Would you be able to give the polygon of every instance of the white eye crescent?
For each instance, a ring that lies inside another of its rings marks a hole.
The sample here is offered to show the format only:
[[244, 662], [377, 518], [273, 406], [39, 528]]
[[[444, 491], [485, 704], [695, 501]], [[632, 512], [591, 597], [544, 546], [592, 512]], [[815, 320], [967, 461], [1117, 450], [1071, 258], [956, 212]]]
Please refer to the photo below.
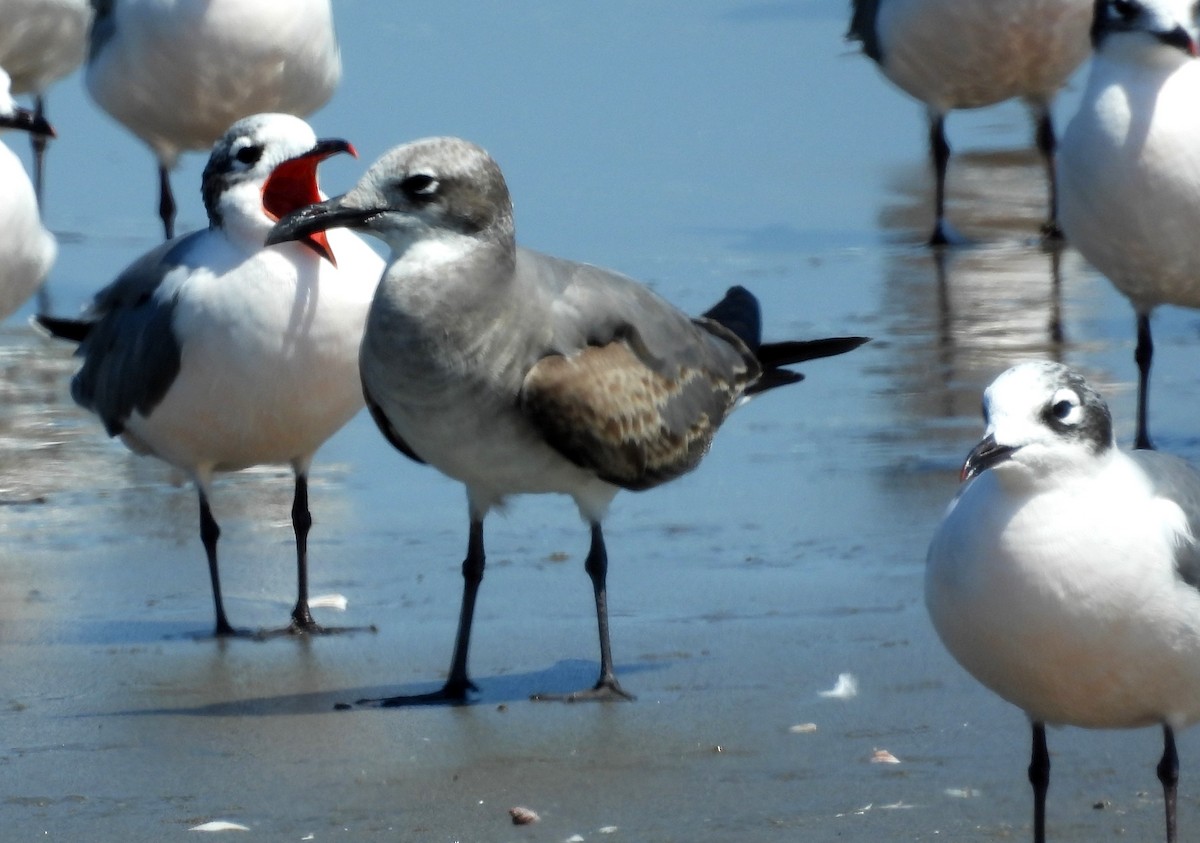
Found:
[[1082, 420], [1083, 414], [1082, 402], [1078, 394], [1073, 389], [1063, 388], [1056, 392], [1049, 403], [1048, 410], [1050, 417], [1065, 425], [1076, 425]]

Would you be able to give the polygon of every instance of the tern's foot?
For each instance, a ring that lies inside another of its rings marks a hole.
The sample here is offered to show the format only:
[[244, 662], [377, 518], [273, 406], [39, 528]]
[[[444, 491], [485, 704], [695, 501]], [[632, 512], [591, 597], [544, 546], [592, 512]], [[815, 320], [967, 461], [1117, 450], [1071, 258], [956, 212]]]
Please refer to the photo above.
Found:
[[532, 695], [530, 700], [539, 701], [586, 702], [612, 702], [633, 701], [637, 698], [623, 689], [615, 677], [601, 678], [593, 688], [565, 694], [549, 694], [541, 693]]
[[383, 698], [369, 698], [357, 700], [356, 705], [387, 708], [398, 707], [441, 706], [453, 706], [464, 705], [469, 702], [468, 693], [479, 691], [476, 685], [464, 677], [460, 680], [449, 680], [440, 690], [423, 694], [405, 695]]
[[325, 626], [310, 620], [306, 623], [293, 620], [288, 626], [274, 629], [261, 629], [254, 633], [253, 637], [257, 640], [266, 640], [279, 637], [310, 637], [360, 633], [377, 633], [378, 629], [376, 625], [342, 627], [338, 626]]
[[1043, 243], [1050, 245], [1060, 244], [1066, 241], [1065, 235], [1062, 229], [1056, 220], [1048, 220], [1041, 225], [1040, 230]]
[[[235, 628], [223, 618], [219, 618], [213, 631], [212, 637], [218, 640], [227, 640], [239, 638], [255, 638], [257, 634], [255, 630]], [[204, 638], [204, 634], [197, 634], [196, 638]]]

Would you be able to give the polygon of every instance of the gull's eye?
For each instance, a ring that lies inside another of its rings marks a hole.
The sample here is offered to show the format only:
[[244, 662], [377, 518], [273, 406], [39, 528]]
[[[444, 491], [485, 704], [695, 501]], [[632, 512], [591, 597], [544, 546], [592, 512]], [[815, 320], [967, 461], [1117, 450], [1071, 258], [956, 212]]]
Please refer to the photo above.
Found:
[[399, 184], [400, 189], [410, 200], [419, 202], [431, 199], [437, 192], [439, 185], [438, 179], [426, 174], [415, 174], [406, 177]]
[[241, 148], [237, 151], [234, 157], [238, 161], [251, 167], [259, 161], [264, 151], [262, 146], [258, 145], [252, 145]]
[[1077, 393], [1069, 389], [1062, 389], [1055, 393], [1048, 406], [1048, 418], [1062, 426], [1072, 426], [1078, 424], [1082, 418], [1083, 412], [1082, 403]]
[[1131, 0], [1114, 0], [1112, 5], [1114, 9], [1125, 21], [1130, 22], [1134, 20], [1138, 15], [1140, 10], [1140, 4]]

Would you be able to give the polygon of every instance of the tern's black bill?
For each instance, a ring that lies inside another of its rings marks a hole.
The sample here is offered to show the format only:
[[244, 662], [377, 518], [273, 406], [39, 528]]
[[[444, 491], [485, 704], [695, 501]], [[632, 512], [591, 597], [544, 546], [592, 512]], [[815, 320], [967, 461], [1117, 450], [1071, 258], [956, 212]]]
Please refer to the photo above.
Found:
[[989, 434], [969, 453], [963, 465], [960, 476], [960, 481], [964, 482], [980, 474], [990, 468], [1008, 459], [1018, 449], [1008, 446], [999, 445], [993, 436]]

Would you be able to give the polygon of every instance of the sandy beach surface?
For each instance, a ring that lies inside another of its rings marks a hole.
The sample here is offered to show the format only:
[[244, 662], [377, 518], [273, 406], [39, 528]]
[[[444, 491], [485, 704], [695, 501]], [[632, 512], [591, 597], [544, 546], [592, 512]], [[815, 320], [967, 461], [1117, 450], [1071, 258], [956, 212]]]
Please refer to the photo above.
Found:
[[[360, 698], [436, 688], [449, 663], [467, 541], [462, 488], [394, 453], [362, 413], [319, 452], [312, 476], [312, 592], [344, 598], [346, 607], [317, 609], [320, 621], [378, 630], [312, 640], [216, 641], [193, 490], [158, 462], [133, 456], [69, 400], [70, 348], [37, 336], [26, 324], [32, 303], [0, 330], [0, 839], [17, 841], [308, 840], [643, 843], [662, 841], [985, 841], [1030, 839], [1029, 730], [1023, 714], [976, 685], [940, 647], [923, 608], [923, 561], [928, 539], [956, 488], [959, 464], [980, 433], [980, 390], [1016, 359], [1054, 357], [1082, 369], [1110, 398], [1122, 443], [1131, 441], [1134, 397], [1132, 309], [1071, 248], [1047, 252], [1036, 239], [1046, 195], [1026, 113], [1017, 104], [952, 117], [951, 221], [975, 243], [936, 255], [920, 245], [932, 223], [923, 113], [842, 40], [849, 9], [831, 0], [496, 5], [336, 0], [346, 70], [342, 90], [311, 120], [319, 135], [350, 138], [363, 157], [333, 160], [322, 170], [325, 190], [338, 194], [391, 145], [428, 134], [459, 134], [487, 146], [508, 174], [523, 244], [630, 273], [693, 313], [741, 283], [760, 296], [768, 339], [867, 333], [875, 341], [855, 354], [805, 365], [806, 382], [755, 400], [731, 417], [699, 471], [661, 489], [618, 496], [607, 524], [614, 656], [633, 704], [535, 704], [530, 693], [571, 690], [593, 682], [598, 660], [590, 587], [582, 569], [588, 534], [567, 498], [520, 499], [487, 522], [488, 559], [470, 664], [480, 694], [469, 707], [386, 710], [353, 705]], [[48, 291], [54, 311], [70, 315], [158, 237], [151, 155], [88, 101], [78, 73], [50, 92], [50, 116], [61, 136], [50, 149], [46, 219], [61, 243]], [[1157, 729], [1117, 733], [1053, 730], [1049, 828], [1055, 842], [1162, 838]], [[288, 470], [271, 466], [221, 478], [215, 498], [228, 609], [235, 625], [276, 627], [288, 618], [295, 582]], [[1200, 315], [1167, 309], [1157, 316], [1152, 421], [1158, 447], [1200, 461]], [[1200, 744], [1181, 734], [1180, 839], [1200, 837]], [[205, 224], [198, 188], [204, 155], [190, 155], [175, 174], [182, 231]], [[1073, 110], [1078, 80], [1056, 109], [1060, 127]], [[512, 807], [536, 811], [538, 823], [513, 825]], [[28, 159], [24, 137], [3, 141]]]

